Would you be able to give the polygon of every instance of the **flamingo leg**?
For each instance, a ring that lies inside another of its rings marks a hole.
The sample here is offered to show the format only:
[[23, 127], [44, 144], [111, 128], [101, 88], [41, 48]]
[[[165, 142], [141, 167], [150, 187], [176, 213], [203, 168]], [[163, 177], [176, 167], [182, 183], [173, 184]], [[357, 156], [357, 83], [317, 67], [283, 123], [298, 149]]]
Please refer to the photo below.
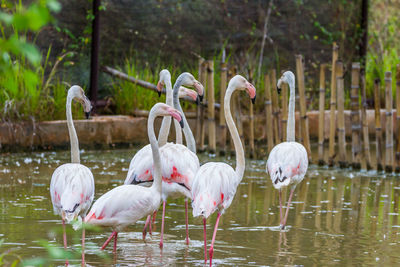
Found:
[[204, 231], [204, 247], [205, 265], [207, 262], [207, 246], [206, 231], [206, 218], [203, 218], [204, 229], [203, 233]]
[[[67, 243], [66, 230], [65, 221], [66, 220], [62, 219], [63, 233], [63, 239], [64, 249], [67, 250]], [[68, 260], [66, 260], [66, 264], [68, 267], [69, 263]]]
[[150, 217], [148, 228], [149, 228], [149, 234], [152, 235], [152, 215], [149, 215]]
[[[83, 225], [82, 232], [82, 249], [81, 247], [82, 251], [82, 261], [81, 265], [82, 267], [85, 266], [85, 228]], [[84, 218], [82, 218], [82, 225], [84, 222]]]
[[104, 250], [112, 239], [117, 233], [116, 231], [113, 231], [109, 238], [107, 239], [101, 248], [101, 250]]
[[165, 210], [166, 206], [166, 202], [164, 199], [163, 204], [163, 208], [162, 219], [161, 232], [160, 245], [159, 243], [160, 248], [163, 248], [163, 242], [164, 226]]
[[279, 195], [280, 211], [280, 225], [282, 225], [282, 218], [283, 220], [282, 215], [283, 214], [282, 207], [282, 192], [280, 188], [279, 190]]
[[189, 245], [189, 237], [188, 222], [188, 199], [185, 199], [185, 214], [186, 230], [186, 244]]
[[156, 219], [157, 211], [158, 210], [154, 211], [153, 216], [152, 224], [153, 223], [154, 224]]
[[116, 254], [117, 242], [118, 233], [116, 232], [115, 231], [114, 244], [113, 253]]
[[151, 219], [151, 217], [152, 216], [148, 215], [146, 220], [142, 235], [143, 235], [143, 240], [144, 242], [146, 238], [147, 230], [146, 232], [149, 223]]
[[210, 267], [212, 266], [212, 262], [213, 252], [214, 249], [213, 248], [215, 240], [216, 234], [218, 229], [218, 225], [221, 214], [219, 212], [216, 220], [216, 221], [214, 230], [211, 244], [209, 252], [210, 260]]
[[291, 190], [287, 206], [285, 215], [284, 219], [282, 223], [281, 229], [284, 230], [288, 216], [290, 206], [294, 191], [294, 188], [292, 189]]

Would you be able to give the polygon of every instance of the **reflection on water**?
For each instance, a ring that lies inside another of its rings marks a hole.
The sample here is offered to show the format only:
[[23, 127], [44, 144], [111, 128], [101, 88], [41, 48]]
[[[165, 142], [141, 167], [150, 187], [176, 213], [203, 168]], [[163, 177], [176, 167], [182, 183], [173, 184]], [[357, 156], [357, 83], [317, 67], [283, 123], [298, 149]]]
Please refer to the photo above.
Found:
[[[318, 266], [331, 264], [350, 265], [370, 264], [375, 265], [400, 265], [399, 208], [400, 180], [397, 176], [372, 172], [354, 172], [350, 170], [329, 169], [311, 166], [306, 177], [296, 190], [288, 220], [288, 229], [281, 233], [277, 227], [279, 223], [279, 206], [278, 193], [271, 184], [265, 173], [265, 161], [248, 160], [245, 176], [231, 206], [221, 218], [215, 246], [215, 265], [295, 265]], [[47, 255], [45, 249], [39, 245], [38, 240], [45, 239], [62, 246], [61, 222], [57, 216], [53, 215], [48, 191], [51, 174], [57, 166], [68, 161], [70, 154], [65, 152], [2, 154], [0, 160], [0, 239], [5, 239], [0, 251], [11, 248], [24, 258]], [[157, 217], [155, 233], [143, 244], [141, 231], [145, 221], [140, 221], [125, 232], [119, 234], [117, 256], [113, 258], [111, 245], [106, 252], [107, 258], [100, 257], [96, 251], [110, 234], [110, 229], [100, 232], [87, 232], [87, 263], [97, 266], [107, 266], [111, 263], [141, 265], [202, 265], [204, 260], [202, 221], [189, 216], [190, 246], [185, 245], [184, 199], [167, 203], [165, 244], [162, 251], [158, 248], [160, 221]], [[84, 151], [81, 161], [91, 169], [96, 179], [96, 198], [108, 190], [123, 183], [133, 150], [114, 150], [110, 151]], [[78, 250], [80, 233], [69, 230], [68, 243]], [[208, 221], [208, 240], [210, 241], [216, 217], [216, 213]], [[226, 160], [232, 164], [234, 159], [215, 158], [211, 160]], [[201, 163], [209, 160], [206, 155], [201, 155]], [[283, 197], [287, 200], [288, 194], [285, 190]], [[56, 264], [64, 264], [61, 258]], [[79, 264], [78, 259], [72, 263]]]

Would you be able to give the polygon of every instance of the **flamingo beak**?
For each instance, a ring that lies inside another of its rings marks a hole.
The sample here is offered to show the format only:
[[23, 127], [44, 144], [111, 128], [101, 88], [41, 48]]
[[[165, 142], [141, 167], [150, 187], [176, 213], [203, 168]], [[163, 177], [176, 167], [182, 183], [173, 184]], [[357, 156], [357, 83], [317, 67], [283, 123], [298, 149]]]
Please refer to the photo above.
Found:
[[157, 92], [159, 97], [160, 97], [162, 92], [163, 84], [159, 81], [157, 84]]
[[204, 94], [204, 88], [202, 84], [196, 80], [193, 85], [193, 86], [196, 90], [197, 91], [200, 102], [202, 102]]
[[281, 92], [281, 88], [279, 87], [277, 87], [277, 91], [279, 95]]
[[170, 115], [179, 122], [179, 123], [182, 129], [183, 127], [184, 129], [184, 125], [182, 117], [180, 112], [177, 110], [173, 108], [169, 108], [168, 111], [169, 115]]
[[86, 119], [89, 119], [90, 114], [90, 110], [89, 112], [85, 112], [85, 115]]
[[256, 89], [251, 83], [247, 82], [246, 83], [246, 90], [249, 95], [251, 99], [253, 104], [255, 103], [256, 95]]
[[199, 105], [201, 101], [200, 98], [200, 97], [201, 96], [197, 95], [196, 99], [195, 102], [196, 100], [196, 105]]

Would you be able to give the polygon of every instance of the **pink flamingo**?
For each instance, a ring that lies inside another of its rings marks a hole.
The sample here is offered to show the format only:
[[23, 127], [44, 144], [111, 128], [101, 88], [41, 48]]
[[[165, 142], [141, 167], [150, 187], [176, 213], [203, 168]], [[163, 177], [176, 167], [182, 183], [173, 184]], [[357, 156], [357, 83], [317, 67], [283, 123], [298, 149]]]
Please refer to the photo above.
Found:
[[205, 164], [200, 167], [195, 176], [192, 187], [192, 204], [194, 217], [202, 216], [204, 225], [204, 238], [205, 264], [207, 260], [206, 225], [206, 219], [213, 213], [218, 210], [218, 215], [216, 221], [209, 253], [210, 259], [210, 266], [212, 265], [213, 249], [217, 230], [220, 217], [231, 204], [236, 192], [238, 186], [243, 176], [245, 168], [245, 159], [244, 150], [238, 132], [231, 115], [230, 106], [230, 101], [232, 94], [235, 90], [246, 90], [254, 104], [256, 96], [256, 88], [241, 75], [237, 75], [230, 80], [224, 99], [224, 112], [227, 124], [233, 140], [236, 154], [236, 168], [235, 170], [228, 164], [220, 162], [210, 162]]
[[[173, 92], [174, 96], [174, 107], [181, 112], [183, 124], [186, 125], [183, 130], [188, 147], [181, 144], [168, 143], [164, 145], [166, 141], [166, 135], [160, 135], [159, 143], [163, 145], [160, 150], [163, 169], [162, 170], [163, 183], [162, 184], [162, 193], [163, 207], [161, 231], [160, 246], [162, 249], [163, 245], [164, 222], [166, 203], [168, 197], [176, 198], [181, 196], [185, 196], [185, 211], [186, 233], [186, 243], [189, 244], [188, 227], [188, 198], [191, 198], [191, 187], [193, 179], [200, 165], [196, 152], [196, 147], [194, 138], [181, 107], [178, 99], [179, 89], [183, 85], [195, 87], [199, 93], [199, 96], [203, 94], [203, 86], [189, 73], [182, 73], [177, 79], [175, 83]], [[152, 181], [152, 167], [153, 163], [149, 157], [137, 158], [136, 154], [131, 163], [127, 177], [124, 184], [138, 184]], [[145, 239], [146, 231], [147, 226], [151, 225], [151, 220], [148, 216], [143, 233], [143, 239]], [[167, 82], [167, 93], [168, 91], [168, 80]]]
[[[279, 190], [280, 214], [280, 226], [282, 230], [285, 228], [293, 193], [298, 183], [302, 181], [306, 173], [308, 166], [308, 158], [306, 150], [300, 143], [295, 142], [295, 75], [290, 71], [286, 71], [278, 81], [277, 86], [279, 92], [282, 82], [289, 84], [290, 94], [288, 112], [287, 137], [287, 141], [276, 145], [270, 152], [267, 162], [267, 171], [269, 174], [274, 187]], [[289, 197], [285, 217], [282, 217], [282, 212], [281, 189], [287, 186], [291, 186], [290, 196]]]
[[[90, 101], [86, 97], [82, 88], [76, 85], [68, 90], [66, 105], [66, 109], [67, 125], [69, 133], [71, 148], [71, 163], [64, 164], [58, 167], [54, 172], [51, 179], [50, 188], [50, 193], [54, 211], [55, 214], [61, 215], [62, 219], [64, 248], [67, 249], [67, 242], [65, 228], [65, 220], [68, 223], [79, 216], [83, 219], [88, 211], [93, 200], [95, 187], [93, 175], [89, 169], [80, 163], [78, 139], [72, 118], [71, 105], [73, 99], [78, 101], [83, 105], [87, 118], [91, 109]], [[82, 233], [82, 267], [84, 264], [85, 228], [83, 226]]]
[[153, 172], [154, 181], [151, 187], [146, 187], [134, 185], [121, 185], [109, 191], [103, 195], [94, 203], [92, 208], [85, 219], [86, 222], [95, 225], [112, 227], [113, 231], [111, 235], [101, 248], [103, 250], [114, 237], [114, 254], [116, 250], [118, 232], [122, 231], [125, 227], [135, 223], [143, 217], [151, 214], [159, 207], [161, 199], [162, 181], [162, 163], [160, 159], [160, 153], [159, 148], [154, 131], [154, 121], [157, 116], [171, 116], [180, 122], [183, 128], [181, 114], [177, 110], [163, 103], [158, 103], [154, 105], [149, 114], [148, 121], [148, 134], [152, 152]]

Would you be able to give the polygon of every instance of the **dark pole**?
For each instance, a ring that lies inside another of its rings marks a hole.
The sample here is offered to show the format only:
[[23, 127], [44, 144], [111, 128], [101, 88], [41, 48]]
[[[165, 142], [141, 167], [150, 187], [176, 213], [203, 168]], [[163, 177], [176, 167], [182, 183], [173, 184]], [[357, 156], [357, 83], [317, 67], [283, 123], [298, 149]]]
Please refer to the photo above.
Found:
[[96, 111], [97, 97], [98, 86], [99, 68], [99, 56], [100, 34], [100, 18], [99, 14], [100, 0], [93, 0], [93, 11], [94, 19], [92, 25], [92, 32], [91, 55], [91, 66], [90, 79], [90, 99], [91, 99], [94, 111]]
[[361, 35], [359, 51], [359, 53], [361, 64], [361, 68], [365, 70], [366, 58], [368, 43], [368, 8], [369, 0], [362, 0], [361, 3], [361, 31], [362, 29]]

